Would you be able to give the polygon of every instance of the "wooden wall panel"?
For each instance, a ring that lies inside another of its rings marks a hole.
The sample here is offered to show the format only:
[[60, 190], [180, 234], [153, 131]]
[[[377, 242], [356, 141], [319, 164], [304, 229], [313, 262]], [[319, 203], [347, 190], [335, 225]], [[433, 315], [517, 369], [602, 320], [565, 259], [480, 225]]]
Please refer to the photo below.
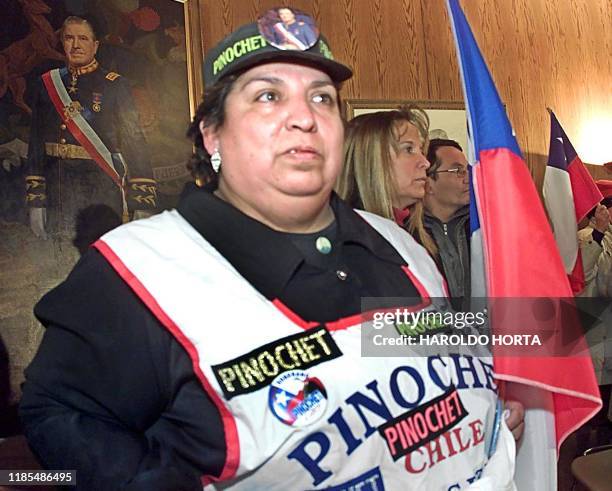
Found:
[[[462, 5], [494, 78], [521, 147], [537, 183], [541, 182], [548, 151], [549, 119], [546, 106], [553, 108], [578, 151], [588, 162], [591, 148], [587, 129], [589, 122], [600, 120], [612, 126], [612, 4], [609, 0], [572, 0], [568, 2], [555, 0], [462, 0]], [[330, 42], [336, 57], [354, 68], [355, 77], [344, 85], [343, 97], [370, 99], [419, 99], [459, 101], [463, 99], [459, 78], [458, 67], [444, 0], [296, 0], [291, 2], [270, 0], [199, 0], [203, 30], [202, 40], [205, 50], [239, 25], [252, 20], [264, 9], [288, 4], [313, 14]], [[609, 154], [599, 162], [612, 161], [612, 145]]]
[[424, 55], [427, 66], [425, 81], [428, 87], [427, 100], [434, 100], [463, 101], [463, 96], [455, 48], [450, 29], [449, 19], [444, 1], [432, 1], [427, 3], [427, 8], [422, 9], [422, 19], [426, 49]]
[[586, 166], [593, 178], [597, 180], [601, 179], [604, 180], [612, 180], [612, 169], [609, 169], [601, 165], [596, 165], [586, 164]]
[[[537, 182], [541, 183], [548, 149], [549, 117], [545, 107], [552, 107], [578, 151], [586, 154], [589, 149], [584, 143], [582, 128], [595, 117], [607, 118], [612, 128], [612, 36], [609, 29], [612, 12], [612, 4], [607, 0], [573, 0], [569, 2], [557, 2], [553, 0], [482, 0], [478, 2], [463, 2], [466, 13], [490, 68], [515, 129], [519, 143], [526, 156]], [[611, 146], [608, 160], [612, 159]]]
[[289, 4], [312, 14], [329, 41], [336, 58], [350, 65], [355, 70], [355, 77], [345, 85], [343, 96], [376, 99], [429, 99], [429, 89], [425, 57], [426, 45], [422, 22], [421, 2], [410, 0], [298, 0], [290, 2], [259, 0], [200, 0], [204, 48], [212, 46], [228, 33], [243, 23], [254, 20], [259, 13], [268, 8]]

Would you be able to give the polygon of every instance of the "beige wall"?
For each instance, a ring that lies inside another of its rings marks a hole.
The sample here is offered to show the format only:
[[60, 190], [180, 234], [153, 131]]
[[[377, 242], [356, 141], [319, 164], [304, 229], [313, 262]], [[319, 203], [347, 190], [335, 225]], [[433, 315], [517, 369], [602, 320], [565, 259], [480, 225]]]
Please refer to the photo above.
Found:
[[[612, 1], [608, 0], [463, 0], [462, 5], [493, 76], [516, 132], [519, 143], [538, 182], [542, 177], [548, 151], [549, 118], [545, 107], [552, 107], [577, 149], [587, 162], [592, 149], [586, 147], [584, 130], [593, 119], [606, 117], [612, 127]], [[267, 0], [198, 0], [204, 50], [211, 46], [237, 26], [255, 19], [260, 11], [285, 3], [313, 14], [332, 46], [336, 57], [354, 67], [355, 77], [344, 86], [344, 98], [435, 100], [462, 101], [462, 95], [454, 49], [444, 0], [297, 0], [290, 2]], [[612, 160], [612, 145], [608, 146], [607, 160]]]

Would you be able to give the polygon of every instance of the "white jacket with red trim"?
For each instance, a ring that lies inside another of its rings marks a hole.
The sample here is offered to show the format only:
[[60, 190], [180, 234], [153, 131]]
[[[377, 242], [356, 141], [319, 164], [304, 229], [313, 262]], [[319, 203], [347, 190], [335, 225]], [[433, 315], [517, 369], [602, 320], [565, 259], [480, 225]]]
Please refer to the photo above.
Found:
[[[411, 357], [408, 346], [404, 357], [362, 357], [363, 333], [372, 329], [371, 321], [360, 322], [359, 316], [318, 327], [300, 321], [284, 307], [261, 296], [181, 215], [174, 211], [123, 226], [104, 236], [96, 245], [113, 267], [188, 352], [202, 386], [219, 410], [224, 427], [227, 458], [220, 478], [203, 477], [204, 489], [269, 490], [361, 489], [384, 490], [421, 489], [425, 490], [494, 489], [513, 490], [514, 440], [503, 422], [495, 452], [490, 460], [485, 454], [497, 402], [491, 359], [459, 355]], [[397, 249], [408, 265], [407, 273], [425, 298], [445, 296], [437, 268], [424, 249], [392, 222], [366, 212], [359, 213]]]

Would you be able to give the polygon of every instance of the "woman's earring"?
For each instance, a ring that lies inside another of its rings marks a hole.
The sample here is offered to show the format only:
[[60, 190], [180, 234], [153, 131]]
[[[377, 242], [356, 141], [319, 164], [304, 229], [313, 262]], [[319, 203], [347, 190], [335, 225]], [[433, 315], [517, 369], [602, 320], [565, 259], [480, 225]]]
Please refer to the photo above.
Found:
[[210, 158], [210, 161], [213, 169], [215, 173], [218, 173], [222, 162], [222, 159], [220, 153], [218, 149], [215, 149], [213, 153]]

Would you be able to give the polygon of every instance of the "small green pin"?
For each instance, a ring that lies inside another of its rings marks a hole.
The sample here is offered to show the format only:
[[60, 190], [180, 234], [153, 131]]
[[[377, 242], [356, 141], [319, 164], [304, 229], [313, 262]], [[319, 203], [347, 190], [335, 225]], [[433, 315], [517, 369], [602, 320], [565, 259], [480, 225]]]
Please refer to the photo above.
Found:
[[323, 236], [319, 237], [318, 237], [315, 243], [316, 248], [320, 253], [324, 254], [328, 254], [330, 253], [332, 249], [332, 245], [329, 239]]

